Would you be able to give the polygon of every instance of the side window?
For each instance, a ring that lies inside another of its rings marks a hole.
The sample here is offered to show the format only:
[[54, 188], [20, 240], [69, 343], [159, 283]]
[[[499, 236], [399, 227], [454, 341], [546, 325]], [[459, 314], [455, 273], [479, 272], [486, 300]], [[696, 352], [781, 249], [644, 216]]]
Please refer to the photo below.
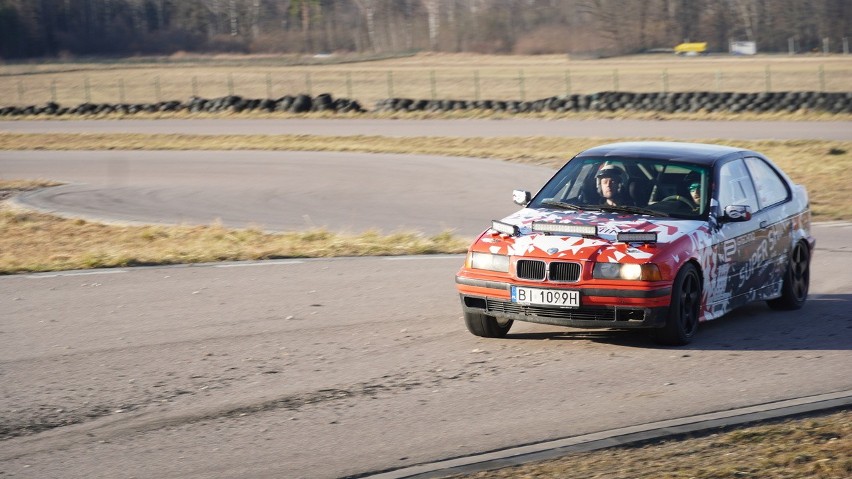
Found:
[[790, 196], [785, 183], [771, 167], [766, 162], [761, 159], [752, 157], [746, 159], [746, 164], [754, 180], [758, 199], [762, 209], [784, 201]]
[[748, 205], [755, 213], [759, 208], [755, 190], [745, 164], [742, 160], [737, 159], [724, 164], [719, 168], [719, 181], [718, 200], [722, 208], [732, 205]]

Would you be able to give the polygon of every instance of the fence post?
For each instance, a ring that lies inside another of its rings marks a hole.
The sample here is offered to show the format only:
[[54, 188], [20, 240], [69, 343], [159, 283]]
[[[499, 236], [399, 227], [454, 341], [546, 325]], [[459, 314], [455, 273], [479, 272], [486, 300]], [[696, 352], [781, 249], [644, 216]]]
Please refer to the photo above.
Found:
[[565, 79], [565, 94], [570, 96], [572, 88], [571, 81], [570, 70], [566, 70], [564, 75]]
[[234, 93], [234, 85], [232, 73], [228, 73], [228, 95], [233, 97]]
[[721, 93], [722, 89], [722, 81], [723, 75], [721, 70], [717, 70], [716, 73], [715, 77], [716, 91]]
[[267, 96], [267, 100], [272, 98], [272, 87], [271, 74], [267, 72], [266, 75]]
[[613, 74], [613, 90], [615, 91], [619, 91], [619, 76], [618, 69], [614, 69]]
[[821, 64], [819, 67], [818, 74], [820, 88], [820, 92], [824, 92], [825, 90], [825, 78], [824, 65]]
[[23, 85], [21, 80], [19, 80], [17, 85], [18, 93], [18, 97], [19, 103], [23, 103], [24, 89]]
[[394, 97], [393, 92], [393, 75], [392, 71], [388, 71], [387, 74], [387, 80], [388, 98], [392, 98]]
[[85, 75], [84, 80], [84, 96], [86, 104], [91, 102], [90, 86], [89, 77]]
[[765, 71], [765, 91], [770, 93], [771, 89], [771, 73], [770, 66], [766, 64]]
[[160, 85], [159, 76], [155, 76], [154, 81], [154, 85], [156, 103], [161, 101], [161, 92]]
[[518, 79], [519, 83], [520, 99], [521, 101], [525, 101], [525, 84], [524, 73], [523, 69], [519, 69], [519, 75]]
[[194, 97], [198, 97], [198, 91], [197, 76], [193, 76], [192, 79], [192, 94]]
[[663, 69], [662, 76], [662, 90], [663, 94], [668, 92], [668, 76], [667, 69]]
[[123, 104], [124, 102], [125, 104], [125, 86], [123, 78], [119, 79], [119, 103]]
[[474, 74], [474, 79], [475, 101], [480, 101], [480, 86], [479, 71], [475, 69]]
[[347, 98], [351, 99], [353, 98], [352, 87], [351, 72], [346, 72], [346, 82], [347, 94]]
[[436, 84], [435, 71], [431, 69], [430, 73], [431, 91], [431, 97], [432, 101], [436, 100], [437, 93], [436, 92]]
[[311, 72], [307, 71], [305, 75], [305, 80], [307, 92], [307, 95], [312, 96], [312, 89]]
[[50, 89], [51, 91], [51, 98], [54, 103], [58, 103], [57, 98], [56, 80], [52, 80]]

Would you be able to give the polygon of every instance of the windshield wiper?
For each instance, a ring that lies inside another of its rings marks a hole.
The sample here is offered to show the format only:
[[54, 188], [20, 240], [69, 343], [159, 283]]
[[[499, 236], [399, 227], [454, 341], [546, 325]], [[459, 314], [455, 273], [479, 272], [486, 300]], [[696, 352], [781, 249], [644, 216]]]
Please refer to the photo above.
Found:
[[670, 217], [669, 214], [659, 211], [641, 207], [624, 205], [600, 205], [600, 210], [612, 212], [624, 212], [663, 217]]
[[574, 203], [566, 202], [550, 198], [542, 200], [542, 204], [562, 207], [567, 209], [582, 210], [587, 210], [600, 211], [600, 208], [596, 207], [592, 207], [587, 205], [578, 205]]

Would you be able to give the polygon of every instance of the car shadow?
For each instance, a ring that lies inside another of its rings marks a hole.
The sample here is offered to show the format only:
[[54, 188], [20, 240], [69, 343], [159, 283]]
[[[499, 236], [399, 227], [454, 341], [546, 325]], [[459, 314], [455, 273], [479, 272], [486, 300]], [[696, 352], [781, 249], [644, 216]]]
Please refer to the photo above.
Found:
[[644, 330], [587, 330], [553, 327], [553, 331], [542, 331], [509, 333], [506, 339], [581, 341], [592, 341], [625, 347], [697, 350], [852, 350], [852, 294], [824, 294], [811, 296], [803, 308], [796, 311], [776, 311], [769, 308], [765, 302], [756, 302], [740, 308], [716, 320], [702, 323], [692, 343], [682, 347], [670, 347], [657, 345]]

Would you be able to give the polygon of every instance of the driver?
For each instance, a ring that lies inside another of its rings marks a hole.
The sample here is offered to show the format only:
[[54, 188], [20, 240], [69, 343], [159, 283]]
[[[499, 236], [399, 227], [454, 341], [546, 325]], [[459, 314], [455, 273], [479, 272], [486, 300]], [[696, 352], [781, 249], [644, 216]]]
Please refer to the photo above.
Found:
[[695, 204], [695, 208], [696, 212], [700, 207], [701, 203], [701, 196], [700, 183], [694, 182], [689, 185], [689, 192], [691, 198]]
[[627, 174], [623, 169], [615, 165], [605, 165], [596, 173], [597, 190], [598, 194], [603, 198], [605, 204], [613, 206], [626, 205], [631, 202], [625, 193], [627, 180]]

